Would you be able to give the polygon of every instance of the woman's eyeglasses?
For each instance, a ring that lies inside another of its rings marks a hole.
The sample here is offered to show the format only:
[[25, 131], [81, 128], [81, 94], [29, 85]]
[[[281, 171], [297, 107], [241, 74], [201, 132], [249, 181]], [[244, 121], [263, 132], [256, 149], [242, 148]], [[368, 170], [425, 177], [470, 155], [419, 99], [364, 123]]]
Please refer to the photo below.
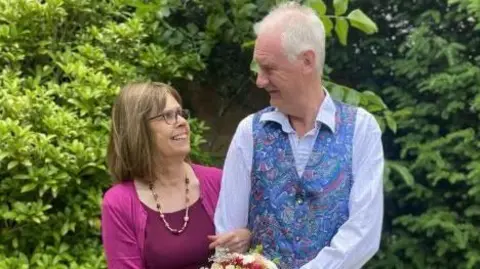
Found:
[[159, 119], [163, 119], [167, 124], [172, 125], [176, 124], [178, 121], [178, 116], [180, 116], [184, 118], [184, 119], [188, 119], [190, 116], [190, 111], [187, 109], [175, 109], [177, 110], [172, 110], [166, 111], [156, 116], [149, 118], [149, 120]]

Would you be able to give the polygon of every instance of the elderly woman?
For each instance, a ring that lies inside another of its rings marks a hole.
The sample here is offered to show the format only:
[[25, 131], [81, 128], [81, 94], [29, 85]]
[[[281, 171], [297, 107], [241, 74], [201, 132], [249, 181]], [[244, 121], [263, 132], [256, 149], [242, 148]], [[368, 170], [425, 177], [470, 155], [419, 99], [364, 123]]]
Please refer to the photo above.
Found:
[[[180, 95], [170, 86], [160, 83], [134, 83], [122, 89], [113, 107], [111, 132], [108, 150], [108, 166], [117, 183], [106, 192], [102, 204], [102, 237], [107, 260], [108, 268], [121, 269], [196, 268], [208, 265], [208, 258], [213, 254], [212, 246], [217, 246], [223, 243], [216, 241], [213, 218], [221, 182], [221, 170], [190, 163], [188, 157], [190, 150], [190, 131], [188, 121], [188, 110], [182, 108]], [[246, 234], [243, 241], [238, 236], [235, 241], [243, 246], [250, 235]]]

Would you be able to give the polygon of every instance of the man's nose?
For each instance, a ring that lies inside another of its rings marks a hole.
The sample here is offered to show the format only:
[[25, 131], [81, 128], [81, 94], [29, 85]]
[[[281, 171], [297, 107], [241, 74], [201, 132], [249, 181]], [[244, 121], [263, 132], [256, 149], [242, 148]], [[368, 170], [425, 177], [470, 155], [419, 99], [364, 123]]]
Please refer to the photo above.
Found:
[[259, 71], [257, 75], [256, 84], [258, 88], [265, 88], [268, 84], [269, 80], [268, 79], [263, 73], [264, 72]]

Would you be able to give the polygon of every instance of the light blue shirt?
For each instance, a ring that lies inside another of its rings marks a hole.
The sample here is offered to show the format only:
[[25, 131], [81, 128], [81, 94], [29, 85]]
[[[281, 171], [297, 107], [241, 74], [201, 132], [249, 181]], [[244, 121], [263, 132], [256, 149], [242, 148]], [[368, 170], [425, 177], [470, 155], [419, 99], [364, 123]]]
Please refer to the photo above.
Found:
[[[353, 154], [352, 158], [353, 184], [350, 196], [349, 205], [350, 217], [340, 228], [333, 238], [329, 247], [323, 248], [315, 258], [300, 269], [346, 269], [361, 268], [378, 250], [380, 241], [383, 215], [383, 181], [384, 159], [381, 137], [381, 130], [373, 115], [362, 108], [358, 108], [353, 140]], [[247, 227], [250, 194], [251, 188], [251, 174], [253, 155], [252, 114], [243, 119], [239, 124], [231, 142], [224, 164], [221, 189], [214, 220], [217, 233], [227, 232], [234, 229]], [[262, 115], [260, 121], [274, 121], [280, 123], [283, 131], [288, 134], [295, 161], [297, 172], [301, 176], [308, 160], [321, 125], [325, 125], [333, 131], [335, 130], [335, 104], [326, 90], [326, 96], [317, 114], [315, 127], [300, 138], [291, 125], [286, 115], [276, 110]]]

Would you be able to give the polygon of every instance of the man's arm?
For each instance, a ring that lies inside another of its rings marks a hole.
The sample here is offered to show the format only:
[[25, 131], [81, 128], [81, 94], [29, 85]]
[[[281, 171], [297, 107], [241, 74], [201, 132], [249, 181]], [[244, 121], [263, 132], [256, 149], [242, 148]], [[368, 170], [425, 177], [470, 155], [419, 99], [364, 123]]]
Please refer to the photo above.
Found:
[[214, 220], [217, 234], [221, 234], [241, 228], [246, 228], [248, 220], [249, 201], [251, 188], [251, 182], [250, 178], [252, 162], [253, 150], [252, 123], [253, 116], [252, 114], [240, 122], [230, 144], [225, 161], [223, 169], [221, 188], [215, 214]]
[[322, 249], [315, 258], [300, 269], [354, 269], [361, 268], [368, 260], [372, 258], [379, 248], [381, 235], [383, 216], [383, 181], [384, 159], [381, 137], [381, 131], [374, 117], [363, 109], [359, 109], [357, 117], [357, 124], [354, 137], [353, 160], [353, 184], [350, 196], [349, 209], [350, 214], [349, 218], [339, 229], [333, 238], [330, 245]]

